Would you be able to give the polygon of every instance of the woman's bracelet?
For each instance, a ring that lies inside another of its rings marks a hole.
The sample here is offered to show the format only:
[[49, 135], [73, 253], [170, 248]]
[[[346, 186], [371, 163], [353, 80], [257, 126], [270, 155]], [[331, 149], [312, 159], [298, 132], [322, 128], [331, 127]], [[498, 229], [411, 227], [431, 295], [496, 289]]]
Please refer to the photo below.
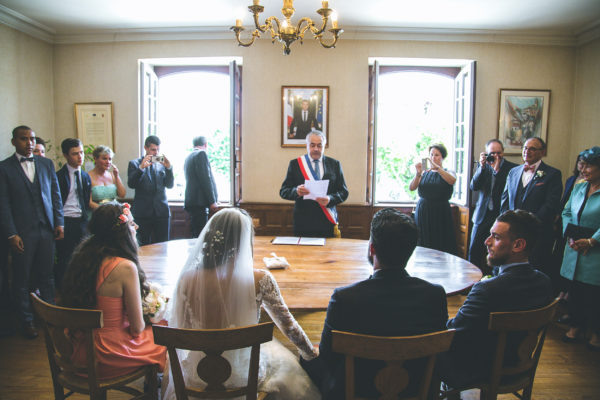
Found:
[[594, 244], [592, 243], [591, 239], [588, 238], [587, 241], [590, 248], [594, 247]]
[[422, 175], [422, 173], [418, 173], [417, 172], [416, 177], [421, 177]]

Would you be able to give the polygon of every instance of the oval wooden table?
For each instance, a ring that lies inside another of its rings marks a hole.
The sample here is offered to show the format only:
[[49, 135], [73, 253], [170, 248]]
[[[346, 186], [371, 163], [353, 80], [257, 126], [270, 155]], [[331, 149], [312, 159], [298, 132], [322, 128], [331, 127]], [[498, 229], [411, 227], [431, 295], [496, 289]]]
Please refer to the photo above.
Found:
[[[278, 283], [285, 301], [290, 309], [296, 311], [317, 311], [326, 309], [331, 295], [335, 288], [348, 285], [368, 278], [372, 273], [372, 268], [367, 259], [368, 241], [353, 239], [326, 239], [325, 246], [271, 245], [272, 236], [257, 236], [254, 242], [254, 265], [258, 268], [264, 268], [263, 257], [270, 257], [271, 252], [285, 257], [291, 266], [284, 270], [271, 270]], [[417, 247], [408, 264], [407, 271], [411, 275], [443, 286], [449, 296], [456, 294], [470, 287], [482, 277], [481, 271], [464, 259], [439, 251], [421, 247]], [[163, 287], [167, 296], [172, 294], [180, 272], [196, 239], [183, 239], [149, 245], [141, 247], [139, 253], [140, 264], [146, 272], [148, 280], [158, 283]]]

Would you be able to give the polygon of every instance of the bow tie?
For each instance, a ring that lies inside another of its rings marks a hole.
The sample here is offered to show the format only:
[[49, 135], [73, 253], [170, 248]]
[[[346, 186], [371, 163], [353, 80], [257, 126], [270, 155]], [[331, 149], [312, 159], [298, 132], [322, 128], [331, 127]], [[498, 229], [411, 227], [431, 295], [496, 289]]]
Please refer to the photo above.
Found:
[[530, 165], [524, 164], [524, 170], [525, 172], [530, 171], [534, 172], [535, 170], [535, 165]]
[[23, 162], [29, 161], [32, 162], [34, 161], [34, 157], [28, 157], [30, 158], [24, 157], [23, 156], [20, 160], [21, 164]]

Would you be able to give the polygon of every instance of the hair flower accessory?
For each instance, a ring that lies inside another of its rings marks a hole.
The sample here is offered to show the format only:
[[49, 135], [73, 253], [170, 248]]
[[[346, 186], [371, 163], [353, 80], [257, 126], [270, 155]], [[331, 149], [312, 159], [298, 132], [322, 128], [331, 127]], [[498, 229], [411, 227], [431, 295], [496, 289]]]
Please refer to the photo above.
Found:
[[540, 170], [536, 171], [536, 175], [535, 173], [536, 178], [540, 178], [544, 177], [546, 173], [542, 170]]
[[118, 218], [117, 222], [115, 226], [128, 223], [129, 219], [129, 215], [131, 214], [130, 210], [130, 206], [129, 203], [124, 203], [122, 204], [123, 208], [122, 214], [118, 216]]

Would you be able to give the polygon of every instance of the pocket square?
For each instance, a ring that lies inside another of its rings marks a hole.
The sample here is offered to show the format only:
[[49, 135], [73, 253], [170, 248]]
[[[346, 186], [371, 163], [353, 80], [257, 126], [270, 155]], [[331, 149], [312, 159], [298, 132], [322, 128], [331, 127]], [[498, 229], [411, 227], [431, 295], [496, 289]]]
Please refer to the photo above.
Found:
[[539, 182], [541, 183], [536, 183], [535, 186], [540, 186], [546, 184], [543, 182]]

